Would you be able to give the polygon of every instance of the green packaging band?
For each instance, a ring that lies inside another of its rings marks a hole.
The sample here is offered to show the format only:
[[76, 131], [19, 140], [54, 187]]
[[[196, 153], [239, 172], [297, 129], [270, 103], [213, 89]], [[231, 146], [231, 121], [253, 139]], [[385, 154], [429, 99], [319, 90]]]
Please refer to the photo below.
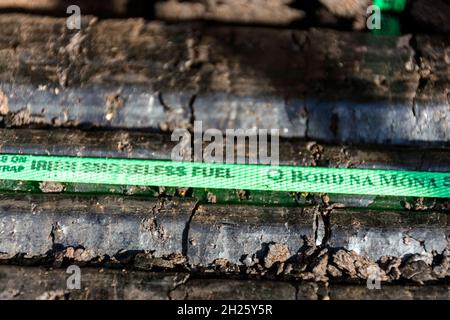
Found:
[[250, 165], [244, 164], [219, 164], [149, 160], [47, 156], [3, 154], [0, 157], [0, 179], [9, 180], [42, 181], [150, 186], [208, 188], [323, 193], [428, 197], [450, 198], [450, 173], [391, 170], [289, 166]]
[[374, 0], [373, 3], [374, 5], [378, 6], [381, 10], [386, 11], [392, 11], [401, 12], [405, 9], [406, 5], [406, 0]]

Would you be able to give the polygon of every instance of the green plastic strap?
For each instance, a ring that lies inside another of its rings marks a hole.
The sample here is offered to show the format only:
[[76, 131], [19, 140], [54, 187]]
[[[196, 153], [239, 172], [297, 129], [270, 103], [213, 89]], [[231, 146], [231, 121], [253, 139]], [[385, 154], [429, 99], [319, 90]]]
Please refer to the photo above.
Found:
[[381, 10], [386, 11], [392, 11], [401, 12], [405, 9], [406, 5], [406, 0], [374, 0], [373, 3], [374, 5], [378, 6]]
[[382, 195], [450, 198], [450, 173], [424, 172], [389, 170], [287, 166], [251, 165], [241, 164], [218, 164], [148, 160], [73, 157], [59, 156], [42, 156], [2, 154], [0, 158], [0, 179], [11, 180], [46, 181], [84, 183], [180, 187], [257, 190], [372, 195]]

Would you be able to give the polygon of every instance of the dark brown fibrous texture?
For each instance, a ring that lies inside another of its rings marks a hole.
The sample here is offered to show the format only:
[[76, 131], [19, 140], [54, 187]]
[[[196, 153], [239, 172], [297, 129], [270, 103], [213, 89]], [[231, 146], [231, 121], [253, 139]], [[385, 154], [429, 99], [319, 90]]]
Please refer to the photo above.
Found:
[[183, 26], [133, 20], [100, 20], [85, 15], [82, 30], [67, 30], [64, 19], [17, 15], [1, 15], [0, 23], [5, 36], [0, 39], [4, 66], [0, 71], [0, 109], [5, 127], [63, 127], [145, 130], [170, 132], [175, 128], [192, 129], [194, 120], [202, 121], [203, 129], [216, 128], [224, 131], [228, 128], [278, 128], [282, 137], [308, 139], [334, 143], [413, 145], [446, 144], [450, 139], [448, 111], [449, 38], [444, 36], [412, 35], [374, 38], [372, 34], [333, 31], [326, 29], [299, 30], [219, 26], [209, 27], [193, 24]]
[[450, 32], [450, 1], [446, 0], [417, 0], [413, 1], [410, 1], [409, 8], [408, 10], [418, 30], [426, 31], [431, 32], [441, 32], [446, 33]]

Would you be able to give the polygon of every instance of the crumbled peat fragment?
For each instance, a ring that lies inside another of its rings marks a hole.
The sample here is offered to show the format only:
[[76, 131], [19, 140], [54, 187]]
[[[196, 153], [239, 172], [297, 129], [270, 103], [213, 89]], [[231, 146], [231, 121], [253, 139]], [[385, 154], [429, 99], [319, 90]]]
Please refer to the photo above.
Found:
[[448, 258], [445, 250], [443, 254], [427, 255], [414, 254], [407, 258], [404, 263], [400, 270], [403, 278], [422, 284], [426, 282], [435, 280], [442, 279], [449, 276], [450, 273], [448, 265]]
[[208, 203], [216, 203], [217, 201], [217, 196], [214, 194], [210, 192], [208, 192], [207, 195], [207, 199]]
[[180, 254], [173, 254], [163, 257], [156, 257], [150, 252], [146, 252], [144, 253], [138, 253], [134, 258], [134, 267], [139, 270], [174, 270], [187, 269], [186, 265], [187, 261], [186, 257]]
[[52, 267], [62, 267], [67, 265], [70, 263], [75, 263], [80, 266], [86, 266], [98, 263], [104, 262], [104, 258], [97, 257], [93, 251], [94, 250], [87, 250], [81, 247], [76, 248], [72, 247], [68, 247], [60, 251], [55, 252], [52, 263]]
[[237, 190], [237, 195], [240, 200], [247, 200], [249, 197], [249, 191], [247, 190]]
[[52, 291], [47, 291], [45, 292], [41, 295], [37, 297], [36, 296], [36, 300], [67, 300], [69, 294], [63, 290], [50, 290]]
[[336, 253], [332, 254], [331, 258], [331, 262], [336, 268], [342, 272], [343, 276], [347, 277], [351, 279], [368, 279], [370, 275], [370, 270], [373, 270], [373, 273], [376, 273], [380, 280], [381, 281], [386, 281], [387, 279], [385, 273], [376, 263], [365, 257], [359, 255], [353, 251], [348, 251], [343, 249], [339, 249]]
[[380, 266], [388, 277], [393, 280], [399, 280], [401, 276], [401, 272], [399, 268], [403, 260], [397, 257], [388, 256], [384, 256], [380, 258], [379, 263]]
[[315, 245], [313, 239], [306, 239], [303, 247], [295, 254], [291, 255], [287, 246], [281, 243], [273, 243], [268, 246], [266, 252], [247, 255], [242, 257], [242, 264], [236, 264], [222, 258], [217, 258], [207, 266], [195, 265], [190, 264], [186, 256], [179, 254], [173, 254], [162, 256], [156, 256], [151, 252], [144, 252], [122, 251], [112, 257], [106, 256], [96, 256], [91, 249], [69, 247], [51, 252], [45, 256], [34, 257], [16, 256], [12, 259], [0, 259], [0, 264], [11, 263], [22, 265], [46, 265], [59, 268], [72, 264], [88, 267], [126, 268], [146, 271], [185, 272], [190, 272], [200, 275], [213, 274], [223, 276], [239, 275], [240, 277], [257, 278], [316, 281], [325, 283], [331, 280], [335, 282], [346, 283], [362, 282], [373, 278], [374, 274], [380, 282], [391, 283], [402, 281], [412, 282], [420, 284], [445, 280], [450, 276], [447, 249], [440, 254], [428, 255], [418, 254], [402, 257], [383, 256], [376, 262], [349, 250], [332, 248], [325, 248]]
[[205, 269], [199, 268], [198, 272], [213, 272], [217, 274], [245, 274], [250, 277], [261, 276], [272, 279], [278, 278], [283, 279], [298, 279], [312, 281], [327, 282], [331, 280], [342, 282], [365, 281], [374, 277], [381, 282], [391, 283], [399, 280], [416, 282], [422, 284], [431, 281], [438, 281], [450, 276], [446, 251], [441, 254], [437, 254], [432, 258], [422, 255], [407, 256], [403, 258], [387, 256], [381, 257], [378, 261], [374, 261], [355, 252], [343, 249], [325, 248], [315, 245], [313, 239], [305, 239], [305, 243], [298, 253], [291, 256], [286, 245], [282, 244], [270, 244], [262, 257], [257, 259], [257, 254], [242, 256], [242, 265], [234, 264], [225, 259], [217, 259]]
[[269, 269], [276, 263], [284, 263], [290, 256], [290, 254], [288, 246], [284, 244], [270, 244], [268, 247], [268, 251], [264, 259], [264, 264], [265, 268]]
[[124, 103], [124, 101], [120, 94], [116, 93], [114, 94], [108, 95], [105, 99], [105, 118], [107, 121], [111, 121], [117, 114], [119, 109], [123, 107]]
[[58, 182], [54, 182], [46, 181], [44, 182], [40, 182], [39, 185], [40, 190], [44, 193], [58, 193], [63, 192], [65, 188], [63, 184]]
[[233, 273], [238, 273], [240, 270], [239, 266], [230, 262], [227, 260], [222, 258], [218, 258], [213, 261], [213, 262], [209, 267], [210, 271], [218, 272], [223, 274], [228, 273], [228, 274]]
[[0, 91], [0, 116], [3, 116], [7, 115], [9, 111], [8, 98], [4, 93]]

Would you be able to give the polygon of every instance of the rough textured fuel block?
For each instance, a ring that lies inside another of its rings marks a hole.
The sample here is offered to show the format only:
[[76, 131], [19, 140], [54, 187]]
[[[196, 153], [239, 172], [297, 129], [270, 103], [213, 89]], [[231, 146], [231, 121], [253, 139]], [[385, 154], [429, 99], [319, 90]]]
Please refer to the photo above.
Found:
[[116, 159], [23, 155], [3, 154], [0, 158], [0, 178], [8, 180], [46, 181], [156, 186], [208, 188], [286, 191], [350, 194], [408, 196], [449, 198], [450, 194], [450, 173], [405, 171], [399, 170], [385, 170], [283, 166], [228, 164], [217, 164], [150, 160]]
[[[96, 268], [83, 268], [82, 290], [72, 290], [66, 289], [67, 274], [65, 270], [25, 267], [0, 266], [0, 277], [5, 280], [0, 283], [0, 298], [17, 300], [46, 299], [94, 300], [105, 299], [159, 299], [163, 300], [172, 299], [184, 299], [188, 300], [203, 299], [264, 299], [268, 300], [281, 299], [317, 300], [322, 297], [321, 292], [327, 292], [330, 299], [409, 299], [416, 298], [433, 300], [438, 299], [449, 299], [448, 287], [444, 284], [423, 286], [411, 285], [384, 286], [382, 290], [369, 290], [364, 286], [331, 284], [323, 290], [320, 283], [304, 282], [245, 280], [219, 279], [204, 279], [188, 278], [188, 273], [135, 272], [123, 272], [119, 270], [104, 269], [101, 273]], [[111, 287], [111, 283], [117, 284]]]
[[352, 33], [321, 29], [299, 30], [219, 26], [208, 28], [197, 25], [170, 25], [139, 20], [100, 20], [83, 15], [81, 30], [67, 30], [65, 19], [35, 17], [28, 15], [0, 15], [0, 108], [0, 113], [5, 127], [49, 126], [86, 128], [143, 129], [170, 132], [175, 128], [190, 128], [194, 120], [203, 121], [203, 129], [252, 128], [278, 128], [282, 137], [305, 138], [332, 143], [411, 145], [447, 144], [450, 140], [448, 87], [450, 70], [448, 59], [449, 38], [445, 36], [409, 35], [398, 37], [376, 37], [367, 33]]

